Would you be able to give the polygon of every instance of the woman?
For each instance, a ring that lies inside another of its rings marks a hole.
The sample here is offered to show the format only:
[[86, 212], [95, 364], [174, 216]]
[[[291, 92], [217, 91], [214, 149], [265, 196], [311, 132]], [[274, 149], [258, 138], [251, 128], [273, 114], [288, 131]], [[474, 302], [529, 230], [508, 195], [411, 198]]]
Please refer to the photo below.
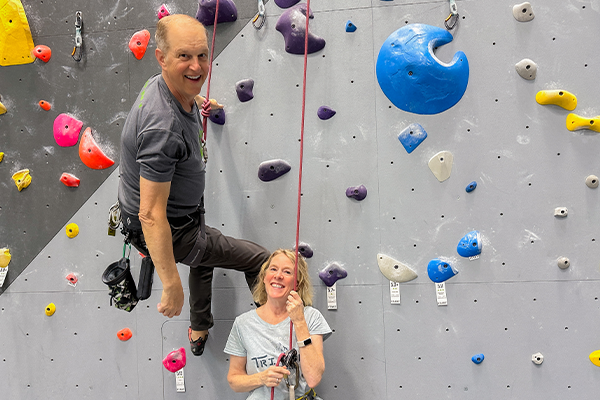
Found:
[[256, 310], [252, 310], [241, 315], [235, 320], [224, 351], [230, 355], [228, 381], [234, 392], [251, 392], [247, 399], [258, 400], [270, 400], [271, 388], [275, 388], [275, 399], [290, 399], [285, 377], [290, 378], [289, 384], [296, 385], [295, 372], [276, 365], [279, 355], [286, 352], [289, 346], [290, 320], [293, 324], [292, 344], [299, 353], [299, 383], [295, 390], [295, 398], [299, 398], [310, 392], [314, 396], [312, 389], [320, 383], [325, 367], [323, 352], [323, 341], [331, 335], [332, 331], [319, 311], [311, 307], [312, 303], [312, 288], [305, 260], [301, 256], [298, 261], [298, 292], [294, 291], [295, 278], [294, 274], [295, 252], [279, 249], [273, 253], [262, 266], [257, 283], [253, 291], [254, 300], [260, 305]]

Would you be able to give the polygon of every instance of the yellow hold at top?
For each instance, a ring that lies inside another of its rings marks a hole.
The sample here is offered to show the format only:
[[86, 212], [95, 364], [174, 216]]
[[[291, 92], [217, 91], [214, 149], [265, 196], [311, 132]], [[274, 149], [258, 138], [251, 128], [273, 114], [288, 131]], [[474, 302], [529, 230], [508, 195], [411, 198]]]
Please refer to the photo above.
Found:
[[26, 15], [22, 4], [20, 0], [0, 0], [0, 66], [18, 65], [31, 63], [36, 59], [32, 55], [34, 45]]

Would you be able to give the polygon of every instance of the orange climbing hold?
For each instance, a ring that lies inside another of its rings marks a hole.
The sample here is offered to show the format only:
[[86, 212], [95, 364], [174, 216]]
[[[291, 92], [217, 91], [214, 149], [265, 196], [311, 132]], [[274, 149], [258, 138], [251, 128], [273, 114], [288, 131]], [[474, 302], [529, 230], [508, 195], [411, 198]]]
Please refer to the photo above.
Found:
[[117, 333], [117, 337], [122, 341], [126, 341], [130, 339], [132, 337], [132, 333], [130, 329], [128, 328], [124, 328]]
[[107, 156], [105, 154], [100, 148], [92, 135], [92, 130], [89, 126], [84, 132], [81, 138], [79, 148], [79, 156], [83, 163], [90, 168], [95, 169], [105, 169], [111, 167], [115, 162]]
[[46, 63], [50, 60], [51, 56], [51, 49], [47, 46], [43, 45], [39, 45], [34, 48], [33, 52], [34, 56], [43, 61]]
[[49, 111], [52, 107], [50, 103], [44, 100], [40, 100], [39, 102], [39, 106], [44, 110]]
[[60, 181], [69, 187], [78, 187], [80, 183], [80, 179], [73, 175], [65, 172], [61, 176]]
[[148, 30], [143, 30], [135, 33], [130, 40], [129, 47], [136, 59], [141, 60], [145, 54], [150, 38], [150, 34]]

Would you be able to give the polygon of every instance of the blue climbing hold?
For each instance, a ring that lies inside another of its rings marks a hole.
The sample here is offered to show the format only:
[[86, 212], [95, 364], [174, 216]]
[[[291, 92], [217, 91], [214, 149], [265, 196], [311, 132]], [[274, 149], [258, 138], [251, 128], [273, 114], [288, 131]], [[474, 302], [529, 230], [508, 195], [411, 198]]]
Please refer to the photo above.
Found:
[[337, 280], [342, 279], [347, 277], [347, 272], [341, 265], [334, 261], [325, 268], [319, 272], [319, 278], [329, 287], [333, 286]]
[[349, 20], [348, 20], [345, 28], [346, 32], [355, 32], [357, 29], [357, 27]]
[[432, 281], [438, 283], [443, 282], [452, 277], [458, 273], [450, 263], [437, 258], [430, 261], [427, 268], [429, 277]]
[[291, 165], [285, 161], [276, 159], [263, 162], [259, 165], [258, 176], [260, 180], [264, 182], [268, 182], [273, 180], [285, 174], [291, 170]]
[[427, 137], [427, 133], [420, 124], [416, 123], [411, 124], [400, 133], [398, 137], [399, 140], [409, 154], [419, 146]]
[[461, 51], [455, 53], [452, 62], [448, 64], [440, 61], [435, 55], [433, 49], [449, 43], [453, 40], [452, 34], [441, 28], [423, 24], [411, 24], [402, 27], [390, 35], [381, 47], [376, 64], [376, 71], [378, 82], [383, 92], [394, 105], [402, 110], [419, 114], [436, 114], [444, 111], [455, 105], [462, 97], [467, 88], [469, 73], [469, 67], [466, 55]]
[[482, 245], [479, 231], [471, 231], [464, 236], [459, 242], [457, 246], [457, 250], [458, 254], [464, 257], [472, 257], [480, 254], [481, 252]]
[[469, 193], [475, 190], [477, 186], [477, 182], [475, 181], [471, 181], [473, 182], [469, 183], [465, 189], [467, 193]]
[[471, 359], [475, 364], [479, 364], [483, 362], [484, 358], [484, 354], [475, 354]]

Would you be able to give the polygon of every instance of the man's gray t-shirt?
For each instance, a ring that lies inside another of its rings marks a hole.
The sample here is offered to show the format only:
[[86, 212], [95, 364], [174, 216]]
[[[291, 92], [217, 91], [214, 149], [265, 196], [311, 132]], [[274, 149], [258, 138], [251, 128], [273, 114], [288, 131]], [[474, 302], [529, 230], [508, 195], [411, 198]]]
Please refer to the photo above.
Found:
[[[251, 310], [237, 317], [232, 327], [224, 352], [231, 355], [242, 357], [246, 357], [246, 371], [248, 375], [256, 374], [276, 365], [279, 355], [287, 351], [289, 346], [290, 321], [289, 317], [276, 325], [271, 325], [260, 318], [255, 310]], [[314, 335], [318, 334], [323, 335], [323, 341], [331, 335], [332, 331], [321, 313], [313, 307], [307, 306], [304, 309], [305, 318], [310, 334]], [[264, 385], [250, 392], [246, 400], [261, 400], [270, 399], [271, 389]], [[275, 399], [289, 399], [289, 393], [287, 387], [283, 380], [275, 389]], [[295, 391], [295, 398], [299, 397], [309, 389], [303, 376], [301, 374], [299, 386]], [[297, 342], [294, 329], [292, 338], [294, 346], [298, 351]]]
[[162, 76], [158, 73], [147, 81], [135, 102], [128, 116], [123, 129], [121, 141], [120, 180], [118, 195], [122, 210], [129, 215], [137, 217], [140, 203], [140, 176], [153, 182], [172, 182], [167, 205], [167, 217], [179, 217], [196, 211], [204, 192], [205, 182], [205, 164], [202, 158], [199, 138], [202, 132], [198, 108], [194, 102], [191, 113], [186, 112], [170, 91]]

